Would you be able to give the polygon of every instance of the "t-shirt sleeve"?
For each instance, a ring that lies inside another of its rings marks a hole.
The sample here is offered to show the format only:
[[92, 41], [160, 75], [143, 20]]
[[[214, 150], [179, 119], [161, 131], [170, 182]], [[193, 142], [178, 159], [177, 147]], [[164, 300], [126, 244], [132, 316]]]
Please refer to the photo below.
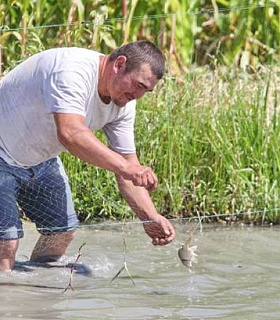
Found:
[[44, 80], [43, 91], [44, 100], [47, 113], [70, 113], [85, 116], [86, 112], [87, 99], [88, 99], [90, 90], [86, 75], [82, 74], [81, 72], [75, 71], [61, 71], [52, 73], [49, 77]]
[[119, 153], [128, 154], [135, 153], [136, 151], [134, 137], [134, 127], [136, 108], [136, 101], [131, 101], [127, 107], [127, 109], [121, 117], [114, 121], [105, 125], [103, 128], [103, 130], [107, 138], [109, 144], [113, 150]]

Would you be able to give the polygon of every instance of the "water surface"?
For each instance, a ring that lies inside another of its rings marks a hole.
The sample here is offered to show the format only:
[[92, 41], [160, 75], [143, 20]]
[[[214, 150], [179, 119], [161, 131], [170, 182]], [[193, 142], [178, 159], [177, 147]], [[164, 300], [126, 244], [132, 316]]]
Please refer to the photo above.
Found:
[[[0, 319], [46, 319], [50, 320], [61, 319], [73, 320], [94, 319], [223, 319], [237, 320], [280, 319], [280, 289], [279, 227], [229, 227], [204, 225], [201, 233], [197, 227], [194, 233], [194, 244], [198, 246], [198, 261], [191, 273], [179, 260], [177, 251], [195, 226], [189, 224], [183, 225], [174, 223], [178, 236], [173, 243], [165, 247], [153, 247], [140, 224], [130, 224], [123, 228], [119, 226], [97, 227], [86, 227], [79, 229], [77, 238], [72, 243], [65, 258], [60, 262], [60, 266], [52, 268], [29, 266], [23, 263], [27, 259], [38, 236], [36, 232], [30, 225], [26, 225], [25, 237], [21, 242], [17, 258], [24, 265], [25, 269], [0, 274]], [[79, 247], [86, 241], [86, 245], [82, 249], [82, 255], [78, 262], [82, 267], [87, 266], [91, 274], [75, 274], [72, 279], [72, 284], [75, 290], [63, 292], [70, 280], [70, 269], [63, 266], [75, 261]], [[134, 286], [125, 271], [111, 284], [111, 279], [123, 265], [124, 259], [136, 285]], [[125, 234], [126, 254], [123, 256], [123, 238]]]

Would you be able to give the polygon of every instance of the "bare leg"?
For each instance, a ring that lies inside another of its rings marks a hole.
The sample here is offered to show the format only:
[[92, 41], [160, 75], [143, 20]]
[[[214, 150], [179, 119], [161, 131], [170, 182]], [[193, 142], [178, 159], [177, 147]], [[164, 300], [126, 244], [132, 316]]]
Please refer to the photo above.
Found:
[[49, 262], [56, 261], [63, 255], [64, 255], [68, 246], [76, 234], [76, 230], [73, 230], [65, 232], [59, 233], [52, 235], [41, 235], [34, 248], [31, 256], [30, 261]]
[[0, 240], [0, 271], [9, 270], [14, 268], [16, 251], [17, 251], [19, 244], [19, 240]]

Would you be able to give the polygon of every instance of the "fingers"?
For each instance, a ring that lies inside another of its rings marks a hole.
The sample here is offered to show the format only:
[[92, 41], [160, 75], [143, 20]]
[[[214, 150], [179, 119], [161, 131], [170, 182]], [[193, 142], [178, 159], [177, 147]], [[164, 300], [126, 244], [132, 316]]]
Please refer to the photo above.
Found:
[[140, 165], [129, 165], [121, 174], [121, 175], [124, 179], [132, 181], [132, 183], [136, 186], [138, 186], [143, 187], [149, 191], [154, 191], [157, 187], [158, 182], [157, 177], [151, 168]]
[[156, 238], [152, 240], [152, 244], [155, 246], [164, 246], [170, 243], [173, 240], [171, 240], [167, 238]]
[[169, 243], [175, 238], [175, 230], [170, 222], [168, 220], [168, 223], [166, 227], [167, 228], [167, 232], [165, 229], [166, 236], [165, 238], [168, 244]]
[[158, 182], [157, 178], [155, 174], [150, 168], [142, 166], [137, 166], [137, 170], [134, 173], [132, 177], [132, 181], [135, 186], [140, 186], [145, 188], [149, 191], [154, 191], [157, 187]]
[[163, 238], [159, 238], [157, 237], [153, 238], [152, 243], [155, 246], [163, 246], [169, 244], [174, 238], [175, 234], [173, 234], [171, 235]]
[[152, 244], [156, 246], [163, 246], [169, 244], [175, 237], [175, 231], [172, 225], [167, 219], [163, 219], [163, 220], [149, 226], [151, 230], [147, 230], [149, 235], [152, 239]]
[[152, 244], [155, 246], [163, 246], [171, 242], [166, 241], [166, 239], [164, 238], [155, 238], [152, 240]]
[[147, 178], [147, 186], [148, 186], [147, 190], [149, 191], [153, 191], [157, 188], [158, 182], [157, 177], [153, 172], [151, 169], [151, 175], [148, 175]]

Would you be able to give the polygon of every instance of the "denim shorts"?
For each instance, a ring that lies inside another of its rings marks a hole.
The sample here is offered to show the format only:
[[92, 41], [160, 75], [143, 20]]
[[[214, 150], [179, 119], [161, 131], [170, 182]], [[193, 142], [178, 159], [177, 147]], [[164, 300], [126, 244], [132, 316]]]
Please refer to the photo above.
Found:
[[56, 157], [33, 167], [23, 168], [9, 165], [0, 157], [0, 239], [9, 240], [22, 238], [24, 234], [21, 219], [21, 214], [36, 224], [37, 230], [42, 234], [48, 235], [75, 229], [78, 225], [78, 219], [74, 209], [71, 192], [67, 176], [62, 165], [60, 158]]

